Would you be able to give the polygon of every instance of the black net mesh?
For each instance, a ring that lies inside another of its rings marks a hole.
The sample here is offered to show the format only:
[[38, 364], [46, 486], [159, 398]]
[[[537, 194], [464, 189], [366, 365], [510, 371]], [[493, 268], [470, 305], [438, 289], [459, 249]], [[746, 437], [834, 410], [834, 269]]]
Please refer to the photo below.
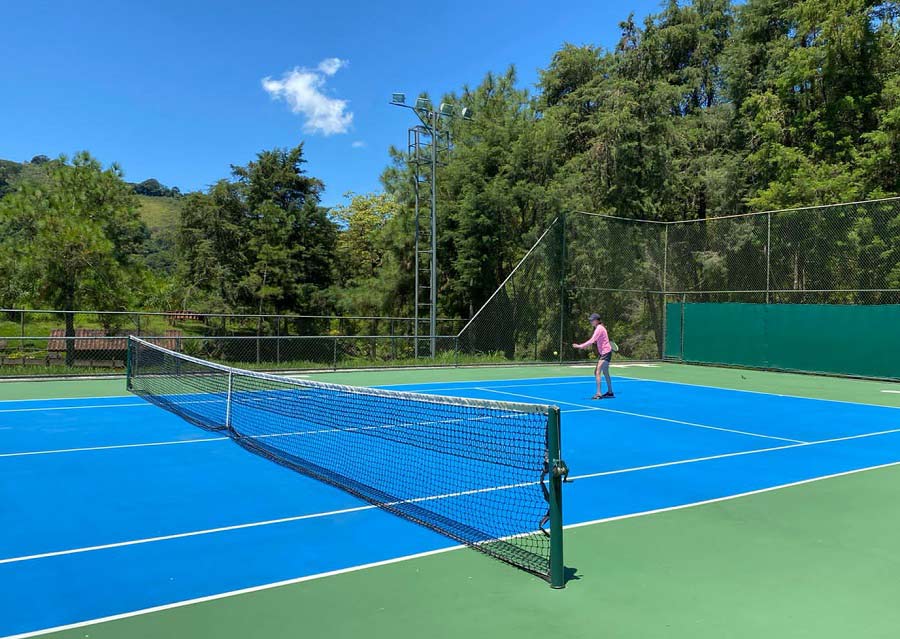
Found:
[[599, 312], [622, 357], [647, 360], [662, 358], [667, 331], [670, 345], [678, 329], [678, 316], [671, 323], [667, 315], [686, 302], [735, 302], [765, 304], [847, 304], [870, 305], [900, 303], [900, 197], [884, 200], [665, 223], [579, 212], [570, 213], [555, 221], [504, 283], [459, 335], [460, 353], [491, 353], [499, 360], [554, 362], [575, 361], [596, 357], [593, 353], [573, 350], [570, 343], [584, 341], [590, 334], [587, 315]]
[[327, 384], [250, 372], [205, 362], [132, 338], [129, 343], [129, 390], [205, 429], [224, 431], [245, 448], [295, 470], [342, 489], [395, 514], [422, 525], [543, 578], [549, 578], [550, 538], [541, 528], [549, 510], [544, 482], [548, 455], [547, 432], [551, 407], [451, 398]]
[[558, 357], [561, 329], [560, 307], [564, 302], [563, 291], [564, 265], [561, 256], [564, 228], [561, 220], [556, 220], [537, 241], [533, 248], [521, 261], [503, 284], [460, 333], [458, 341], [459, 354], [466, 356], [492, 356], [498, 360], [531, 361], [548, 361]]

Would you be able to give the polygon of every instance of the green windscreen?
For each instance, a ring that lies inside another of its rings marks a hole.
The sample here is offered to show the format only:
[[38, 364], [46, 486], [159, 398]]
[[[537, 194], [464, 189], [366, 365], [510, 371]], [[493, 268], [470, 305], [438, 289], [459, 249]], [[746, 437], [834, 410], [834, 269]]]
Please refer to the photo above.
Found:
[[667, 308], [667, 326], [664, 356], [689, 362], [708, 363], [889, 378], [900, 378], [900, 305], [759, 304], [737, 303], [668, 303]]

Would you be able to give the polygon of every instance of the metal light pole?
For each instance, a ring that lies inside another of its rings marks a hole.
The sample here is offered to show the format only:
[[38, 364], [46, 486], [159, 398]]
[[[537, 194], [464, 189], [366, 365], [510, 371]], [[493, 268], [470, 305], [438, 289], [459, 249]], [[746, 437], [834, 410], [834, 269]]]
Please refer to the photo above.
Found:
[[[415, 105], [407, 105], [405, 93], [394, 93], [390, 104], [413, 110], [421, 123], [408, 129], [408, 159], [414, 170], [415, 198], [415, 289], [414, 312], [414, 357], [419, 357], [420, 325], [426, 306], [428, 310], [428, 333], [430, 345], [429, 351], [432, 358], [436, 356], [437, 316], [437, 216], [436, 183], [437, 168], [441, 161], [441, 154], [449, 153], [450, 147], [449, 119], [458, 117], [452, 104], [443, 103], [435, 110], [428, 99], [423, 97], [418, 98]], [[430, 190], [430, 212], [427, 231], [430, 246], [427, 251], [421, 248], [423, 228], [420, 212], [420, 185], [427, 180]], [[471, 119], [471, 111], [464, 107], [458, 116], [464, 119]], [[428, 281], [428, 287], [423, 286], [423, 279]], [[421, 169], [429, 167], [425, 175]]]

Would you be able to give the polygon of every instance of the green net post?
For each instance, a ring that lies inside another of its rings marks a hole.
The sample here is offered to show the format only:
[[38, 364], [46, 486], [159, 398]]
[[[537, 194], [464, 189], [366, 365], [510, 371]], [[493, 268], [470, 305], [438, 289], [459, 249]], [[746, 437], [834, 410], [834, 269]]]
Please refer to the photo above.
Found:
[[133, 366], [132, 358], [133, 342], [130, 336], [129, 336], [126, 349], [126, 390], [131, 391], [132, 389], [132, 364]]
[[560, 589], [565, 587], [565, 569], [563, 555], [562, 487], [563, 480], [568, 472], [565, 464], [561, 458], [560, 433], [560, 412], [558, 407], [553, 407], [550, 412], [547, 427], [548, 459], [550, 466], [549, 480], [550, 484], [549, 493], [550, 537], [550, 583], [552, 588]]
[[235, 437], [236, 433], [233, 427], [232, 422], [233, 390], [233, 372], [229, 371], [227, 375], [226, 406], [225, 424], [224, 425], [227, 430]]

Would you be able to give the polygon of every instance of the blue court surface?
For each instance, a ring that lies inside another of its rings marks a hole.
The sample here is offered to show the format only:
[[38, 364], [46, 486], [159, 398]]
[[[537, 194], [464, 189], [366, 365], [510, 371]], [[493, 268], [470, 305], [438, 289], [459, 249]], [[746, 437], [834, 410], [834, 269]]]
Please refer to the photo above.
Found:
[[[312, 576], [455, 546], [447, 538], [375, 508], [340, 490], [318, 482], [252, 454], [219, 433], [204, 431], [136, 396], [0, 402], [0, 637], [13, 636], [278, 582]], [[900, 409], [615, 377], [616, 399], [592, 402], [594, 384], [590, 376], [428, 384], [393, 388], [434, 394], [557, 405], [562, 410], [562, 447], [574, 482], [564, 486], [565, 525], [574, 526], [704, 502], [900, 461]], [[547, 584], [521, 573], [539, 589]], [[578, 566], [578, 557], [567, 557], [567, 563]]]

